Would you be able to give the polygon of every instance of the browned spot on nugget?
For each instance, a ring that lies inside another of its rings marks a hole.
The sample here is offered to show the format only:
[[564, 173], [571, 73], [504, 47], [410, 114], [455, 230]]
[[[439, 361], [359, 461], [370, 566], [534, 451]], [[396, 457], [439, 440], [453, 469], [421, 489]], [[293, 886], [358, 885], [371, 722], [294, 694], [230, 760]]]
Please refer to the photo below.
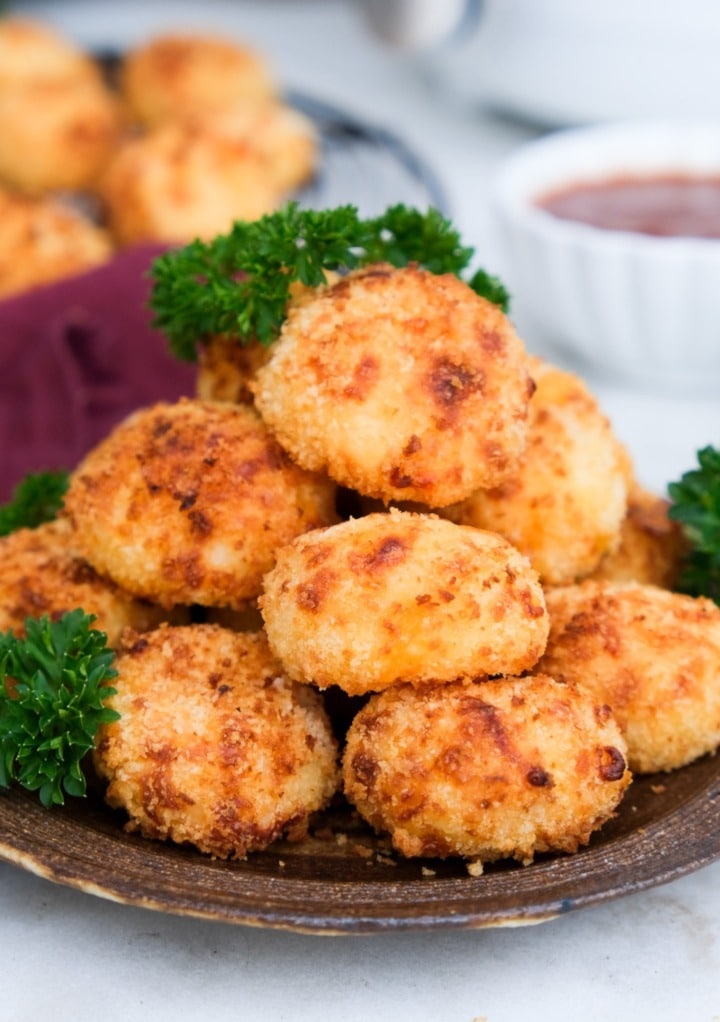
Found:
[[599, 773], [602, 779], [606, 781], [616, 781], [621, 779], [626, 769], [626, 762], [624, 757], [618, 749], [612, 746], [607, 746], [598, 750], [599, 760]]
[[390, 472], [389, 477], [391, 485], [399, 489], [407, 489], [415, 484], [413, 477], [409, 474], [400, 466], [393, 466]]
[[402, 452], [404, 456], [410, 456], [418, 452], [422, 449], [422, 441], [417, 435], [413, 434], [408, 441]]
[[379, 364], [376, 358], [370, 355], [365, 355], [353, 371], [352, 382], [344, 388], [343, 395], [348, 398], [362, 401], [366, 399], [378, 378], [379, 372]]
[[372, 784], [379, 770], [379, 765], [376, 759], [370, 755], [365, 753], [360, 753], [353, 757], [352, 766], [355, 774], [362, 784], [368, 786]]
[[296, 590], [297, 604], [304, 610], [314, 613], [318, 611], [333, 588], [336, 578], [335, 573], [328, 569], [321, 569], [309, 580], [299, 584]]
[[396, 536], [386, 536], [375, 549], [361, 557], [352, 554], [349, 559], [354, 571], [361, 565], [364, 570], [371, 573], [396, 566], [405, 560], [410, 546], [406, 540]]
[[428, 390], [435, 401], [445, 409], [452, 408], [465, 400], [471, 394], [483, 391], [484, 384], [484, 375], [480, 370], [474, 369], [455, 363], [448, 358], [440, 358], [435, 361], [426, 378]]
[[532, 766], [526, 774], [529, 784], [535, 787], [552, 787], [553, 783], [551, 775], [540, 766]]

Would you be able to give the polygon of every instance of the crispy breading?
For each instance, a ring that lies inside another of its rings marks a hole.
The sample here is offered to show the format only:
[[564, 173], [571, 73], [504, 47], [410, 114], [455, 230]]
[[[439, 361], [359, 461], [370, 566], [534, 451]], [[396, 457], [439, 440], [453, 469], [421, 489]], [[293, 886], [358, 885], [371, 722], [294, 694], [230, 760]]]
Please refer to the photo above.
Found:
[[626, 737], [631, 770], [640, 773], [674, 770], [709, 752], [714, 752], [720, 742], [720, 608], [708, 599], [691, 597], [642, 584], [587, 581], [579, 585], [549, 590], [546, 595], [552, 625], [546, 652], [536, 669], [588, 688], [596, 698], [609, 702]]
[[526, 441], [528, 403], [532, 388], [523, 344], [500, 309], [481, 298], [453, 274], [436, 275], [415, 266], [398, 269], [380, 263], [354, 272], [290, 311], [268, 363], [256, 374], [255, 401], [262, 416], [297, 462], [307, 468], [327, 471], [336, 481], [367, 495], [390, 500], [415, 500], [439, 506], [463, 499], [480, 486], [498, 485], [512, 476]]
[[208, 240], [220, 233], [227, 233], [235, 219], [253, 220], [271, 211], [279, 204], [281, 197], [262, 156], [246, 137], [218, 132], [198, 122], [170, 123], [147, 134], [126, 139], [115, 154], [99, 187], [109, 228], [119, 243], [125, 245], [151, 240], [187, 243], [198, 237]]
[[251, 407], [186, 399], [174, 404], [161, 403], [132, 414], [89, 454], [72, 475], [64, 506], [75, 523], [82, 553], [95, 567], [131, 591], [169, 607], [177, 603], [241, 608], [260, 593], [263, 574], [273, 566], [278, 549], [298, 534], [335, 521], [334, 486], [326, 478], [305, 472], [292, 464]]
[[0, 91], [0, 182], [28, 194], [38, 195], [57, 190], [93, 190], [120, 141], [122, 122], [119, 102], [102, 82], [73, 79], [39, 79], [25, 82]]
[[620, 543], [616, 550], [607, 554], [590, 577], [615, 582], [634, 581], [670, 589], [676, 588], [688, 545], [679, 523], [668, 518], [669, 501], [634, 484], [629, 495], [627, 513], [621, 525]]
[[266, 59], [248, 45], [224, 37], [198, 34], [164, 33], [130, 50], [124, 58], [120, 73], [120, 89], [133, 118], [148, 128], [170, 120], [193, 115], [203, 116], [209, 113], [243, 104], [267, 101], [277, 95], [277, 86]]
[[537, 852], [575, 852], [613, 814], [630, 781], [623, 737], [608, 707], [580, 689], [540, 675], [526, 678], [507, 678], [418, 688], [403, 686], [375, 694], [350, 724], [343, 760], [344, 794], [378, 831], [389, 832], [394, 847], [405, 856], [464, 856], [482, 862], [511, 857], [528, 864]]
[[445, 681], [485, 674], [521, 672], [534, 666], [545, 648], [548, 626], [542, 590], [527, 560], [499, 536], [460, 526], [436, 517], [393, 510], [353, 520], [302, 536], [279, 552], [276, 567], [265, 577], [260, 606], [271, 646], [291, 677], [324, 688], [334, 684], [353, 696], [404, 682]]
[[78, 213], [55, 200], [48, 198], [36, 199], [10, 193], [0, 187], [0, 297], [16, 294], [34, 286], [51, 282], [71, 274], [95, 267], [107, 261], [112, 253], [112, 244], [106, 232]]
[[46, 615], [54, 619], [78, 607], [97, 618], [92, 627], [106, 632], [109, 646], [116, 646], [125, 627], [143, 631], [157, 626], [169, 616], [162, 608], [135, 598], [108, 579], [100, 576], [74, 549], [74, 537], [69, 521], [61, 518], [32, 529], [21, 529], [0, 538], [0, 631], [10, 630], [22, 635], [25, 618]]
[[527, 447], [517, 472], [499, 488], [479, 490], [462, 503], [446, 511], [454, 521], [499, 532], [529, 557], [544, 583], [552, 585], [568, 584], [593, 572], [605, 554], [619, 545], [621, 524], [627, 507], [627, 455], [585, 383], [575, 375], [533, 358], [530, 369], [537, 388], [531, 400]]
[[106, 801], [130, 815], [130, 826], [150, 838], [187, 842], [214, 856], [244, 858], [248, 852], [264, 848], [284, 834], [296, 839], [305, 835], [309, 815], [327, 804], [337, 786], [336, 744], [318, 693], [289, 681], [271, 655], [262, 633], [237, 633], [211, 625], [165, 627], [141, 636], [128, 635], [116, 665], [118, 676], [113, 683], [118, 693], [107, 702], [121, 714], [120, 720], [100, 728], [95, 755], [96, 771], [108, 781]]
[[18, 17], [7, 16], [0, 19], [0, 92], [16, 85], [31, 81], [74, 79], [86, 82], [97, 82], [100, 78], [100, 69], [90, 57], [61, 34], [44, 22]]

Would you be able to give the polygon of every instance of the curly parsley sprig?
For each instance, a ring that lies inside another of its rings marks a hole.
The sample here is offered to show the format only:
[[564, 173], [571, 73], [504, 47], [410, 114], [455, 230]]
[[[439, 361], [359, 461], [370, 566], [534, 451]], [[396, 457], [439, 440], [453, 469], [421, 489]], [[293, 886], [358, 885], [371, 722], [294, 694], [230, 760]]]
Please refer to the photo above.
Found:
[[34, 528], [43, 523], [54, 519], [62, 507], [70, 476], [65, 470], [31, 473], [21, 480], [13, 490], [10, 502], [0, 507], [0, 537], [21, 528]]
[[105, 700], [116, 691], [108, 683], [118, 674], [112, 666], [114, 653], [106, 645], [107, 635], [91, 627], [94, 617], [77, 608], [57, 620], [28, 618], [25, 623], [25, 638], [19, 638], [11, 632], [0, 634], [0, 786], [7, 787], [13, 781], [32, 791], [38, 791], [43, 806], [64, 803], [64, 793], [74, 796], [85, 795], [86, 780], [81, 767], [82, 758], [93, 748], [99, 725], [118, 719], [119, 714], [104, 705]]
[[[215, 335], [233, 336], [241, 343], [257, 340], [266, 345], [276, 339], [285, 316], [292, 283], [296, 281], [313, 288], [325, 282], [325, 270], [348, 270], [380, 261], [402, 267], [414, 261], [435, 273], [451, 272], [461, 277], [474, 255], [474, 249], [463, 246], [457, 230], [434, 208], [424, 213], [400, 204], [388, 208], [379, 218], [362, 219], [352, 204], [327, 210], [302, 210], [293, 201], [280, 210], [253, 221], [236, 221], [228, 234], [218, 236], [210, 242], [195, 241], [185, 247], [165, 253], [154, 261], [150, 273], [153, 282], [150, 305], [155, 314], [153, 324], [167, 335], [172, 352], [182, 360], [195, 361], [198, 343]], [[510, 297], [500, 281], [480, 269], [467, 282], [472, 289], [507, 311]]]
[[668, 513], [670, 518], [681, 523], [683, 531], [690, 545], [690, 550], [685, 560], [679, 583], [680, 588], [691, 595], [705, 595], [720, 605], [720, 451], [708, 445], [697, 453], [699, 467], [683, 474], [679, 481], [670, 484], [668, 490], [672, 503]]

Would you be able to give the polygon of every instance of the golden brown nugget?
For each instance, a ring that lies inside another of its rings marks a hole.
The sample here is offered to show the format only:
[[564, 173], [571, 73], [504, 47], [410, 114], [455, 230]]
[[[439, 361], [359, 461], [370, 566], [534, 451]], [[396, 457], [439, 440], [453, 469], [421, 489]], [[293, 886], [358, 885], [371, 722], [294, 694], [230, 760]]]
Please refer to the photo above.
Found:
[[612, 706], [616, 718], [626, 737], [630, 768], [637, 773], [672, 770], [716, 749], [720, 741], [720, 608], [705, 598], [693, 598], [642, 584], [587, 581], [579, 585], [549, 590], [546, 595], [552, 625], [547, 650], [536, 669], [570, 682], [576, 682]]
[[4, 91], [10, 87], [30, 81], [66, 80], [71, 79], [92, 83], [100, 80], [100, 71], [97, 65], [80, 49], [49, 25], [30, 19], [18, 17], [0, 18], [0, 91]]
[[324, 688], [334, 684], [353, 696], [405, 682], [445, 681], [485, 674], [518, 673], [533, 666], [544, 650], [548, 628], [543, 593], [527, 560], [499, 536], [456, 525], [436, 517], [393, 510], [342, 523], [301, 537], [279, 552], [276, 567], [266, 576], [260, 606], [271, 646], [291, 677]]
[[157, 626], [169, 616], [162, 608], [137, 599], [108, 579], [102, 577], [75, 552], [73, 533], [69, 522], [63, 518], [32, 529], [22, 529], [0, 538], [0, 631], [11, 630], [17, 634], [23, 634], [25, 618], [46, 615], [53, 619], [79, 607], [96, 617], [93, 627], [106, 633], [109, 646], [116, 647], [125, 628], [143, 631]]
[[268, 363], [257, 372], [255, 404], [281, 443], [304, 468], [326, 471], [338, 482], [365, 495], [389, 501], [414, 500], [438, 507], [462, 499], [479, 487], [497, 485], [513, 475], [526, 441], [528, 403], [532, 388], [523, 345], [505, 315], [453, 275], [435, 275], [414, 265], [400, 269], [376, 264], [349, 275], [300, 306], [291, 309]]
[[527, 448], [515, 475], [497, 488], [476, 491], [471, 497], [447, 511], [453, 521], [499, 532], [530, 558], [545, 585], [567, 584], [592, 573], [606, 553], [617, 547], [627, 504], [627, 456], [589, 390], [577, 376], [533, 359], [530, 370], [537, 387], [531, 401]]
[[526, 678], [509, 678], [418, 688], [401, 686], [372, 697], [351, 723], [343, 759], [343, 780], [346, 797], [376, 830], [389, 833], [396, 850], [407, 856], [463, 856], [482, 862], [511, 857], [528, 864], [538, 852], [575, 852], [613, 814], [631, 780], [625, 757], [625, 742], [609, 708], [582, 690], [539, 675]]
[[77, 526], [77, 539], [84, 555], [96, 568], [136, 594], [170, 607], [179, 603], [242, 608], [260, 594], [263, 575], [273, 566], [278, 549], [302, 532], [335, 521], [334, 487], [327, 479], [305, 472], [292, 464], [251, 407], [185, 399], [176, 404], [161, 403], [131, 415], [88, 455], [72, 476], [64, 505]]
[[198, 238], [209, 239], [221, 233], [227, 233], [236, 219], [253, 220], [275, 209], [282, 198], [262, 156], [246, 137], [216, 130], [199, 122], [169, 123], [143, 136], [126, 139], [114, 156], [99, 188], [110, 230], [121, 245], [153, 240], [186, 243]]
[[35, 199], [9, 192], [0, 188], [0, 297], [12, 295], [41, 284], [49, 283], [102, 264], [110, 258], [113, 250], [108, 234], [81, 215], [51, 198]]
[[630, 492], [627, 512], [621, 526], [620, 543], [616, 550], [606, 555], [591, 576], [594, 579], [616, 582], [634, 581], [673, 590], [677, 585], [679, 577], [688, 549], [680, 524], [668, 517], [669, 501], [634, 484]]
[[147, 127], [154, 127], [168, 120], [193, 116], [202, 116], [239, 105], [265, 102], [276, 95], [277, 87], [267, 62], [259, 53], [245, 44], [217, 36], [175, 33], [168, 33], [156, 37], [130, 51], [122, 64], [120, 79], [121, 92], [134, 119]]
[[236, 633], [211, 625], [191, 625], [127, 637], [127, 643], [117, 660], [116, 695], [107, 702], [121, 715], [119, 720], [100, 729], [95, 756], [96, 772], [108, 781], [106, 797], [111, 806], [126, 810], [131, 827], [149, 838], [186, 842], [213, 856], [245, 858], [247, 853], [265, 848], [285, 833], [294, 840], [305, 836], [309, 815], [327, 804], [337, 786], [336, 745], [318, 693], [289, 681], [271, 656], [262, 633]]
[[119, 103], [101, 82], [64, 79], [32, 81], [0, 91], [0, 181], [11, 187], [29, 194], [37, 195], [56, 190], [93, 190], [119, 143], [122, 127]]

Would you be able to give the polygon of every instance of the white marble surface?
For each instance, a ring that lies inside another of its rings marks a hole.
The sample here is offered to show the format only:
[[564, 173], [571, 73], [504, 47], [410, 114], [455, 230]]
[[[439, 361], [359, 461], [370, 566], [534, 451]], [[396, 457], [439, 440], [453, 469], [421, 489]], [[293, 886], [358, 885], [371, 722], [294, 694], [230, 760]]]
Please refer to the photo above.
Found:
[[[262, 1019], [270, 1022], [330, 1019], [336, 1022], [395, 1019], [511, 1022], [532, 1017], [535, 1022], [563, 1019], [720, 1021], [720, 863], [662, 887], [534, 927], [473, 932], [384, 935], [365, 938], [318, 938], [196, 921], [118, 905], [48, 883], [8, 865], [0, 864], [0, 946], [3, 950], [0, 1019], [14, 1022], [149, 1019]], [[49, 19], [89, 46], [125, 46], [160, 28], [182, 25], [217, 28], [255, 41], [268, 52], [286, 84], [321, 97], [402, 135], [440, 173], [449, 194], [454, 219], [489, 269], [499, 265], [488, 217], [487, 186], [499, 159], [534, 132], [479, 113], [454, 109], [438, 91], [422, 85], [409, 68], [373, 43], [345, 3], [295, 1], [282, 3], [52, 2], [11, 5]], [[675, 398], [631, 389], [591, 376], [590, 381], [634, 457], [640, 479], [657, 490], [692, 464], [697, 447], [720, 442], [720, 398]], [[533, 348], [532, 325], [517, 318], [527, 341]]]

